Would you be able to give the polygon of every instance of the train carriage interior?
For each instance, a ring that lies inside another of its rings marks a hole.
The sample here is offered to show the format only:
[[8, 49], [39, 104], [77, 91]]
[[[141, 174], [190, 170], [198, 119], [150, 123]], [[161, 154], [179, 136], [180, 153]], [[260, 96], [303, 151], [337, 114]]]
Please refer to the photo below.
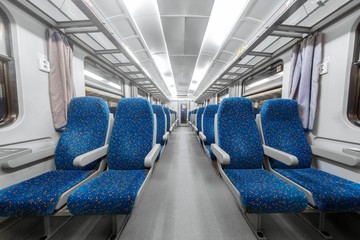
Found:
[[0, 239], [147, 239], [238, 239], [285, 240], [358, 239], [360, 233], [360, 0], [47, 0], [0, 0]]

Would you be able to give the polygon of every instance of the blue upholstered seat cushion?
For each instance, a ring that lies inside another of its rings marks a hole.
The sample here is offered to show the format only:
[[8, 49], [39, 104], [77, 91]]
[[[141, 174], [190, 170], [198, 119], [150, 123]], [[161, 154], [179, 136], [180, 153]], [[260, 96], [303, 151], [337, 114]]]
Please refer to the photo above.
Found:
[[138, 98], [125, 98], [120, 100], [118, 105], [109, 145], [108, 156], [107, 161], [109, 169], [126, 170], [144, 169], [144, 160], [146, 156], [151, 150], [153, 145], [154, 125], [154, 120], [152, 107], [146, 99]]
[[207, 106], [206, 107], [203, 114], [203, 123], [202, 130], [204, 134], [206, 137], [206, 143], [204, 144], [210, 145], [213, 143], [215, 143], [214, 124], [214, 118], [218, 110], [219, 105], [213, 104], [211, 104]]
[[103, 215], [124, 214], [128, 214], [132, 211], [135, 201], [138, 192], [148, 173], [148, 170], [108, 170], [93, 179], [75, 191], [68, 199], [68, 207], [71, 213], [78, 215]]
[[109, 109], [106, 102], [102, 99], [97, 97], [79, 97], [71, 100], [68, 111], [68, 122], [66, 128], [62, 133], [58, 142], [55, 154], [55, 161], [56, 169], [61, 170], [80, 170], [78, 169], [89, 170], [93, 169], [99, 164], [96, 161], [82, 168], [73, 166], [73, 161], [75, 157], [100, 147], [104, 145], [105, 143], [109, 119]]
[[304, 193], [300, 191], [293, 186], [284, 182], [269, 172], [262, 169], [225, 169], [224, 171], [239, 192], [241, 201], [247, 213], [290, 213], [301, 212], [307, 207], [307, 199]]
[[153, 111], [156, 115], [157, 123], [157, 130], [156, 143], [163, 145], [165, 144], [163, 138], [164, 133], [165, 135], [166, 127], [166, 116], [163, 107], [159, 105], [154, 105], [153, 103], [152, 107]]
[[202, 126], [201, 122], [203, 113], [205, 108], [203, 107], [202, 107], [198, 109], [196, 115], [197, 113], [196, 118], [196, 126], [198, 130], [198, 131], [202, 131]]
[[347, 212], [360, 211], [360, 184], [355, 183], [320, 170], [309, 168], [304, 169], [275, 169], [279, 173], [312, 192], [315, 203], [317, 208], [324, 212]]
[[302, 127], [299, 115], [297, 102], [289, 99], [273, 99], [265, 102], [262, 107], [260, 112], [261, 116], [261, 122], [265, 143], [265, 144], [269, 146], [293, 155], [297, 157], [299, 161], [298, 166], [290, 167], [274, 159], [270, 159], [271, 166], [274, 168], [309, 168], [312, 160], [311, 155], [311, 149]]
[[211, 149], [211, 145], [204, 145], [207, 152], [208, 152], [208, 156], [209, 155], [211, 160], [216, 160], [216, 157], [213, 153]]
[[244, 98], [225, 98], [220, 104], [218, 112], [218, 144], [223, 150], [229, 154], [230, 158], [230, 165], [223, 165], [223, 168], [246, 169], [262, 168], [263, 156], [263, 149], [253, 113], [251, 100]]
[[63, 193], [91, 175], [94, 171], [72, 170], [57, 170], [55, 171], [51, 171], [1, 190], [0, 191], [0, 216], [10, 216], [17, 217], [27, 215], [45, 216], [54, 212], [60, 197]]

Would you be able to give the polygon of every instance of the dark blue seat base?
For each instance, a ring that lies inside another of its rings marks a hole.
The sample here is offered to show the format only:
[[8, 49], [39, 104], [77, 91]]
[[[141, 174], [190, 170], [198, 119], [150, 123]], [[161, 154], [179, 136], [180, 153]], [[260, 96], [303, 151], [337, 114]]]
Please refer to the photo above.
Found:
[[303, 169], [274, 169], [274, 170], [312, 192], [316, 207], [323, 212], [349, 212], [360, 211], [360, 184], [355, 183], [317, 169], [309, 168]]
[[224, 169], [224, 171], [240, 194], [240, 198], [245, 209], [245, 212], [250, 213], [291, 213], [302, 212], [306, 207], [308, 202], [306, 196], [295, 187], [281, 180], [274, 175], [262, 169]]
[[63, 193], [91, 175], [95, 171], [69, 170], [55, 170], [30, 179], [1, 190], [0, 193], [0, 216], [9, 216], [16, 217], [29, 215], [44, 216], [51, 214], [54, 212], [60, 197]]
[[149, 171], [147, 170], [107, 170], [78, 189], [68, 198], [68, 207], [71, 213], [75, 215], [104, 215], [125, 214], [129, 214], [133, 208], [137, 194]]
[[211, 160], [216, 160], [216, 157], [213, 153], [211, 149], [211, 146], [209, 145], [204, 145], [206, 150], [207, 150], [207, 151], [209, 155]]

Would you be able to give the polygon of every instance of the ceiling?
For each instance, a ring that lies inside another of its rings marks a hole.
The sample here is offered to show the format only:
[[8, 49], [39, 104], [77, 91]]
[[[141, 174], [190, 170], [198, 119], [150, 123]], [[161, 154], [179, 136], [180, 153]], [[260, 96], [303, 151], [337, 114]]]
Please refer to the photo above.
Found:
[[[126, 1], [136, 0], [115, 0], [109, 1], [97, 0], [8, 0], [49, 24], [61, 30], [77, 43], [88, 51], [91, 57], [109, 66], [120, 75], [164, 102], [179, 97], [190, 97], [195, 100], [201, 101], [224, 88], [234, 81], [245, 75], [255, 67], [264, 64], [279, 53], [284, 47], [288, 47], [310, 32], [328, 15], [344, 9], [350, 9], [354, 6], [358, 6], [357, 1], [345, 0], [321, 0], [317, 1], [295, 0], [273, 0], [269, 1], [249, 0], [220, 46], [216, 47], [210, 44], [204, 44], [204, 37], [215, 4], [215, 0], [156, 0], [139, 0], [144, 6], [141, 12], [132, 16], [131, 11], [127, 8]], [[194, 72], [198, 66], [206, 66], [203, 79], [194, 79]], [[162, 56], [171, 68], [165, 72], [159, 65], [157, 59]], [[217, 0], [227, 5], [232, 0]], [[190, 85], [194, 83], [198, 82], [195, 90], [191, 89]], [[217, 25], [223, 24], [220, 18]], [[148, 5], [151, 1], [156, 4]]]

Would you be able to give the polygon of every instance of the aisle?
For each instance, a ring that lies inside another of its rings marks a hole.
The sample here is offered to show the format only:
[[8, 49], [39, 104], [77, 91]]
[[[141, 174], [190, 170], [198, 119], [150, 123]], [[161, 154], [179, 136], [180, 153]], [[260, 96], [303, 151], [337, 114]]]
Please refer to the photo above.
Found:
[[173, 134], [161, 158], [155, 166], [154, 172], [138, 206], [134, 210], [132, 215], [120, 239], [167, 239], [240, 239], [256, 239], [243, 218], [233, 196], [223, 181], [216, 173], [197, 140], [188, 127], [179, 127]]

